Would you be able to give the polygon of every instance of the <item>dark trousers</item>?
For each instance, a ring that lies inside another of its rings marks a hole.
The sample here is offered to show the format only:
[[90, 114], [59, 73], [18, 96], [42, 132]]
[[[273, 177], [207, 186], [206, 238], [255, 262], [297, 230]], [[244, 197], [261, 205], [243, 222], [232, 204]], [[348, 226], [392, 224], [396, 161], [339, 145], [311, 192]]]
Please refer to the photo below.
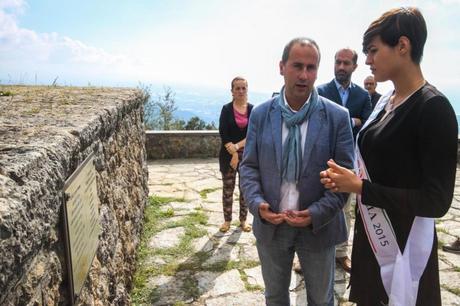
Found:
[[[232, 218], [233, 194], [234, 192], [236, 180], [236, 174], [240, 172], [229, 167], [228, 171], [222, 173], [223, 187], [222, 199], [223, 205], [223, 209], [224, 217], [225, 221], [230, 222]], [[240, 203], [239, 218], [240, 222], [245, 222], [247, 218], [248, 208], [245, 201], [239, 184], [239, 205]], [[239, 153], [240, 161], [241, 159], [241, 154]]]

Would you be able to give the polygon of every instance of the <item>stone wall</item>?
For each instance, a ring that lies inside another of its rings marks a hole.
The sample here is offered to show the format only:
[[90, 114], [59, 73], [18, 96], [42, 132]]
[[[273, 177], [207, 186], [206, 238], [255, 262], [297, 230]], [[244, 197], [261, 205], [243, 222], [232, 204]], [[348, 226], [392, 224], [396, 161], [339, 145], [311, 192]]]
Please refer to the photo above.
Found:
[[129, 305], [129, 294], [135, 263], [135, 251], [138, 244], [148, 191], [143, 114], [144, 97], [140, 91], [133, 89], [50, 87], [0, 86], [0, 91], [9, 92], [13, 95], [0, 97], [0, 305], [66, 305], [70, 302], [63, 230], [63, 187], [65, 181], [91, 152], [95, 153], [101, 232], [96, 256], [80, 295], [79, 305]]
[[[221, 144], [219, 133], [216, 129], [216, 131], [146, 131], [146, 149], [148, 158], [153, 160], [158, 159], [191, 158], [197, 158], [218, 157]], [[460, 138], [459, 136], [458, 157], [458, 163], [460, 163]]]
[[163, 159], [186, 158], [203, 158], [216, 157], [218, 156], [221, 144], [220, 136], [218, 131], [146, 131], [146, 145], [147, 155], [149, 159]]

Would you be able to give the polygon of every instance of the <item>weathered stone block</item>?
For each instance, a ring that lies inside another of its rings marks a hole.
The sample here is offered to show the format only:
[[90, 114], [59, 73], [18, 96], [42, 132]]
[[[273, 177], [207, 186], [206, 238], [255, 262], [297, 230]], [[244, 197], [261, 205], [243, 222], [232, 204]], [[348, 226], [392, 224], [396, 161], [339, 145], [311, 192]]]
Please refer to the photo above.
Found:
[[0, 90], [11, 91], [14, 95], [0, 98], [0, 305], [37, 305], [70, 304], [62, 218], [64, 182], [90, 153], [94, 153], [98, 187], [100, 224], [102, 229], [97, 254], [82, 290], [78, 304], [93, 305], [129, 305], [129, 293], [135, 262], [135, 250], [138, 243], [148, 191], [143, 112], [144, 97], [140, 91], [133, 89], [9, 86], [0, 86]]
[[221, 144], [220, 136], [218, 131], [146, 131], [146, 147], [148, 158], [153, 160], [156, 159], [194, 158], [203, 158], [216, 157], [218, 156]]

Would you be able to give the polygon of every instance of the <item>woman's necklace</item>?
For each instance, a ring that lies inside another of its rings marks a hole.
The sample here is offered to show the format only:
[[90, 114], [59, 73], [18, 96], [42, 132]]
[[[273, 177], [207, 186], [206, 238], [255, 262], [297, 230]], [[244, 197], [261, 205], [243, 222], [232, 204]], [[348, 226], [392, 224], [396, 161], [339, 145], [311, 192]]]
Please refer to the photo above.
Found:
[[390, 99], [386, 108], [387, 112], [391, 112], [408, 100], [411, 96], [426, 84], [426, 80], [422, 80], [421, 84], [412, 92], [408, 95], [402, 98], [398, 98], [398, 100], [394, 94]]
[[389, 103], [388, 101], [388, 107], [387, 111], [389, 112], [393, 111], [396, 107], [397, 106], [401, 104], [400, 102], [404, 100], [405, 99], [402, 99], [398, 101], [396, 100], [395, 96], [393, 96], [390, 99]]
[[426, 84], [427, 83], [424, 79], [420, 86], [418, 86], [416, 90], [415, 90], [405, 97], [404, 98], [396, 99], [394, 94], [391, 96], [389, 101], [385, 107], [385, 113], [382, 117], [379, 122], [383, 121], [384, 119], [398, 107], [408, 100], [411, 96]]

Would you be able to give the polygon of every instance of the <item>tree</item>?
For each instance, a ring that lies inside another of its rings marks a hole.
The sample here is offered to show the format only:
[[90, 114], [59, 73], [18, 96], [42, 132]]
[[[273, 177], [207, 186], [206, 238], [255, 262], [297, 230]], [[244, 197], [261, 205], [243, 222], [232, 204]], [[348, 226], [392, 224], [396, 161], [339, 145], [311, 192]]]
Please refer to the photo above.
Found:
[[158, 94], [156, 99], [151, 99], [151, 87], [140, 84], [139, 88], [140, 88], [146, 101], [144, 108], [144, 121], [146, 129], [159, 130], [205, 130], [216, 129], [214, 122], [208, 124], [197, 116], [190, 118], [188, 122], [174, 117], [174, 113], [177, 109], [175, 101], [175, 92], [168, 86], [163, 86], [163, 94]]
[[212, 122], [206, 125], [205, 129], [208, 130], [216, 130], [217, 128], [215, 125], [215, 124], [213, 120]]
[[140, 88], [144, 95], [148, 97], [148, 101], [146, 103], [144, 107], [144, 120], [146, 129], [161, 130], [167, 130], [176, 129], [176, 125], [177, 126], [185, 125], [185, 122], [181, 122], [174, 119], [173, 113], [178, 109], [175, 103], [175, 93], [170, 87], [166, 86], [163, 87], [163, 94], [158, 94], [156, 99], [151, 99], [151, 86], [146, 86], [141, 84]]
[[173, 118], [174, 120], [173, 113], [177, 110], [177, 106], [175, 104], [175, 93], [169, 86], [164, 86], [164, 95], [158, 95], [156, 100], [153, 101], [153, 106], [158, 110], [159, 116], [155, 119], [157, 119], [158, 125], [162, 130], [170, 130], [172, 126]]
[[171, 129], [174, 130], [184, 130], [186, 125], [186, 122], [184, 120], [178, 119], [174, 119], [174, 120], [171, 125]]
[[203, 120], [200, 118], [196, 116], [192, 117], [192, 119], [191, 117], [185, 126], [186, 131], [187, 130], [213, 130], [217, 129], [214, 122], [208, 123], [208, 124]]
[[191, 117], [185, 126], [186, 131], [187, 130], [204, 130], [206, 126], [206, 122], [203, 121], [203, 120], [196, 116], [192, 117], [192, 119]]

